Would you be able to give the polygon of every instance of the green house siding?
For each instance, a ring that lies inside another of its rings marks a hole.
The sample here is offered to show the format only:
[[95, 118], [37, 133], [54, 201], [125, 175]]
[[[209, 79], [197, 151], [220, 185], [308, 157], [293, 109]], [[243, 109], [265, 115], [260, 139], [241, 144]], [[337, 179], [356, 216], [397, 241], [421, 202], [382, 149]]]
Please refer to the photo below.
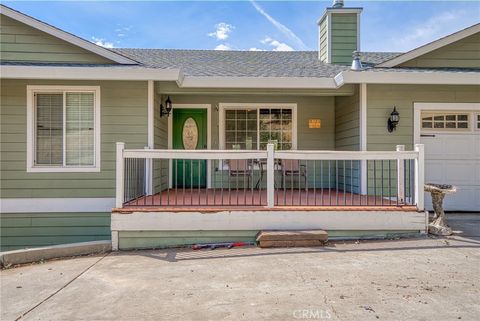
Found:
[[4, 61], [29, 62], [46, 62], [100, 64], [109, 64], [113, 63], [112, 61], [50, 35], [46, 33], [3, 15], [0, 15], [0, 58]]
[[[413, 150], [413, 107], [415, 102], [442, 103], [464, 103], [480, 101], [480, 93], [477, 86], [417, 85], [367, 85], [367, 149], [374, 151], [392, 151], [396, 149], [396, 145], [405, 145], [406, 150]], [[397, 174], [395, 161], [369, 161], [367, 171], [368, 193], [386, 196], [396, 196], [396, 180]], [[400, 121], [395, 131], [390, 134], [387, 130], [387, 120], [393, 109], [394, 105], [400, 114]], [[406, 175], [406, 198], [411, 197], [413, 193], [413, 178]], [[405, 165], [407, 172], [413, 173], [413, 163], [408, 161]], [[391, 185], [388, 185], [387, 178], [391, 178]], [[374, 189], [374, 181], [376, 181], [376, 189]], [[382, 189], [382, 176], [384, 179]]]
[[[413, 149], [413, 106], [415, 102], [463, 103], [474, 102], [480, 102], [480, 92], [477, 86], [458, 86], [436, 85], [368, 85], [367, 90], [367, 146], [368, 150], [395, 150], [397, 144], [401, 144], [406, 145], [407, 150]], [[387, 120], [394, 107], [395, 105], [400, 115], [400, 122], [395, 131], [389, 134], [387, 130]]]
[[350, 64], [352, 61], [352, 52], [357, 50], [357, 23], [358, 15], [355, 13], [331, 13], [331, 63], [336, 64]]
[[[1, 177], [0, 192], [2, 198], [77, 198], [115, 197], [115, 143], [121, 141], [126, 143], [127, 148], [143, 148], [147, 143], [147, 82], [99, 81], [52, 81], [30, 80], [1, 80], [0, 113], [1, 120], [0, 151]], [[100, 86], [101, 104], [101, 172], [95, 173], [26, 173], [26, 112], [26, 85], [77, 85]]]
[[[338, 97], [335, 98], [335, 150], [356, 151], [360, 150], [360, 107], [359, 86], [355, 86], [355, 94], [352, 96]], [[338, 183], [340, 187], [345, 187], [346, 191], [359, 192], [360, 186], [360, 161], [349, 162], [351, 161], [340, 161], [338, 165], [339, 166], [338, 177], [339, 181]]]
[[426, 54], [406, 62], [400, 65], [402, 67], [449, 67], [472, 68], [480, 68], [480, 33], [475, 34]]
[[[160, 102], [166, 100], [157, 93], [154, 97], [154, 145], [155, 149], [168, 149], [168, 119], [166, 116], [160, 117]], [[153, 191], [156, 193], [165, 189], [168, 187], [168, 179], [169, 167], [168, 160], [153, 159]]]
[[110, 213], [2, 213], [0, 217], [1, 236], [0, 241], [0, 251], [5, 251], [23, 248], [44, 246], [69, 243], [99, 240], [106, 240], [110, 239]]
[[327, 62], [328, 58], [328, 19], [326, 18], [321, 21], [319, 29], [319, 57], [321, 61], [326, 62]]

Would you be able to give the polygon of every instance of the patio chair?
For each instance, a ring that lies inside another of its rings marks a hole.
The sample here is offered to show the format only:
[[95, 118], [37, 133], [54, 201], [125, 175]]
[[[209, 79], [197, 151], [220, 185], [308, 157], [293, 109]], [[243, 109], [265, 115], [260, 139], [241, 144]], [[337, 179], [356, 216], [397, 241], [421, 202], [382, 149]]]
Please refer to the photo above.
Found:
[[[302, 177], [304, 181], [305, 189], [307, 189], [307, 170], [305, 165], [304, 164], [300, 164], [300, 160], [282, 160], [281, 162], [282, 180], [282, 188], [285, 188], [286, 177], [288, 176], [292, 177], [292, 181], [294, 177]], [[300, 179], [299, 181], [299, 190], [300, 188]]]
[[241, 176], [247, 177], [247, 187], [250, 186], [250, 179], [251, 181], [253, 171], [252, 170], [251, 164], [249, 160], [243, 159], [239, 160], [230, 160], [229, 163], [229, 176], [233, 177], [237, 177], [237, 178]]

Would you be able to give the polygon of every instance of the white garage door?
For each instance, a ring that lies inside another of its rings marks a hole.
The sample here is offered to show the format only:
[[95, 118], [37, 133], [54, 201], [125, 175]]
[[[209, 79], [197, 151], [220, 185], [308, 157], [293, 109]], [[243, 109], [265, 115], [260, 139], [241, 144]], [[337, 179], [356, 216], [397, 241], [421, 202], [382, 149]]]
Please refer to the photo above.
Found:
[[[455, 112], [435, 111], [430, 111], [421, 113], [421, 133], [420, 142], [425, 145], [425, 182], [457, 185], [457, 193], [446, 196], [444, 206], [447, 211], [480, 211], [480, 113], [476, 111]], [[430, 194], [425, 193], [425, 205], [427, 209], [432, 210]]]

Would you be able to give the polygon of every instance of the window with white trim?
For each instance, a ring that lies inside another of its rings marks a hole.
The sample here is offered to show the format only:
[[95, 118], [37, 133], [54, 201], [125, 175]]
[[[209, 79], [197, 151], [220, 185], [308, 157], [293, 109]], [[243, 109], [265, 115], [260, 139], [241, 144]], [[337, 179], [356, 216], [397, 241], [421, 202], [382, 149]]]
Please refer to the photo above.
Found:
[[33, 126], [29, 140], [32, 158], [30, 165], [32, 169], [42, 169], [46, 171], [83, 169], [86, 171], [99, 168], [99, 147], [99, 110], [98, 101], [99, 89], [90, 90], [53, 88], [45, 86], [45, 90], [41, 87], [30, 91], [31, 111], [31, 122]]
[[480, 130], [480, 114], [477, 114], [476, 117], [476, 129], [479, 130]]
[[422, 129], [431, 130], [436, 130], [434, 131], [443, 130], [448, 131], [452, 130], [463, 131], [469, 131], [469, 113], [422, 113], [421, 119], [421, 125]]
[[292, 149], [294, 145], [293, 138], [293, 117], [294, 109], [289, 107], [252, 107], [247, 106], [243, 107], [230, 107], [225, 110], [225, 120], [224, 144], [226, 149], [250, 149], [254, 150], [258, 149], [265, 150], [268, 143], [274, 143], [277, 150], [288, 150]]

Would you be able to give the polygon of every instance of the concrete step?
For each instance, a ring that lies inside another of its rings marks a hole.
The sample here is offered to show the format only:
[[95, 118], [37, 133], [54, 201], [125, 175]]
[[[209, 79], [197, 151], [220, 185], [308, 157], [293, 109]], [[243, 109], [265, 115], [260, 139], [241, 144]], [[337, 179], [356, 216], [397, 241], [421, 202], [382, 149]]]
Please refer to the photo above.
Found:
[[263, 248], [276, 247], [303, 247], [322, 246], [328, 239], [328, 233], [323, 230], [290, 230], [286, 231], [262, 231], [257, 234], [256, 240], [259, 246]]

